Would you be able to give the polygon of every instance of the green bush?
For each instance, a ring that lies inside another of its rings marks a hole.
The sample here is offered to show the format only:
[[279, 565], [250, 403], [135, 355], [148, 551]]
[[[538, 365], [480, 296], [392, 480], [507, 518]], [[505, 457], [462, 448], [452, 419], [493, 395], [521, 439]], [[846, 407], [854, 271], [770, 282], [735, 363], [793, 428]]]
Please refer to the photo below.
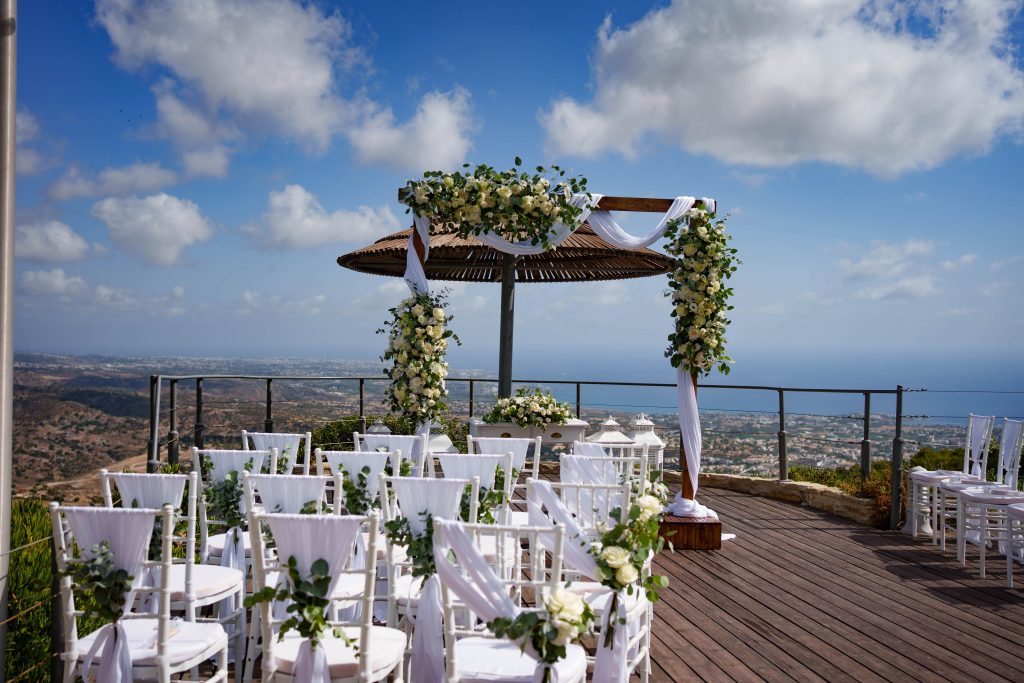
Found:
[[[11, 554], [9, 570], [9, 600], [8, 613], [10, 617], [23, 613], [8, 624], [7, 661], [7, 677], [11, 678], [30, 669], [43, 661], [48, 661], [50, 654], [50, 614], [51, 562], [50, 543], [45, 541]], [[14, 499], [11, 505], [11, 547], [15, 548], [40, 539], [49, 539], [51, 534], [49, 510], [43, 501], [31, 499]], [[45, 682], [50, 676], [50, 666], [44, 663], [20, 680]]]
[[[882, 527], [888, 526], [891, 504], [891, 486], [892, 470], [891, 463], [887, 461], [877, 461], [872, 464], [871, 472], [862, 485], [861, 480], [861, 469], [859, 465], [848, 468], [826, 469], [803, 466], [790, 466], [789, 475], [792, 480], [810, 482], [833, 487], [851, 495], [874, 499], [876, 507], [872, 522], [877, 526]], [[904, 500], [906, 499], [904, 482]]]
[[[360, 428], [359, 416], [346, 416], [321, 426], [312, 433], [313, 446], [329, 450], [347, 450], [353, 447], [353, 433]], [[464, 452], [466, 448], [467, 425], [463, 420], [447, 419], [440, 420], [444, 431], [452, 441], [455, 447]], [[413, 435], [415, 427], [410, 421], [390, 415], [380, 417], [366, 416], [366, 426], [372, 425], [378, 419], [390, 429], [393, 434]]]

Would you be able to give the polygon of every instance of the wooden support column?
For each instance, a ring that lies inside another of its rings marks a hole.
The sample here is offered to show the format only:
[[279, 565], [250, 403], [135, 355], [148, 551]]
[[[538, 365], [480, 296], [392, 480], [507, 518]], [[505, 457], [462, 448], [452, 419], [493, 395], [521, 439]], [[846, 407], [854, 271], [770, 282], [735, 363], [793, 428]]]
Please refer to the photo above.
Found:
[[513, 254], [502, 253], [502, 273], [500, 310], [498, 398], [511, 397], [514, 323], [514, 305], [516, 270], [516, 258]]
[[[680, 441], [680, 461], [681, 483], [681, 491], [682, 497], [689, 500], [693, 500], [695, 496], [689, 475], [685, 453], [682, 441]], [[693, 386], [696, 400], [698, 376], [695, 372], [691, 374], [691, 379]]]

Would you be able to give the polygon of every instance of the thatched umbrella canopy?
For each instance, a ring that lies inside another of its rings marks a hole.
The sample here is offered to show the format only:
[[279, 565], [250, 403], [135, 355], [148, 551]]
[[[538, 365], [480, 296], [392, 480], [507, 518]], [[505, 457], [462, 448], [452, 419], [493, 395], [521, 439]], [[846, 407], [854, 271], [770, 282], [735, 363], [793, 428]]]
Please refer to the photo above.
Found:
[[[611, 245], [595, 235], [589, 225], [585, 223], [557, 247], [537, 255], [518, 257], [503, 253], [483, 244], [473, 237], [460, 238], [453, 228], [431, 230], [429, 256], [425, 266], [427, 279], [437, 280], [502, 283], [499, 364], [499, 397], [511, 394], [512, 337], [514, 310], [514, 288], [516, 282], [578, 282], [646, 277], [666, 273], [673, 263], [669, 257], [650, 249], [626, 250]], [[338, 265], [360, 272], [402, 277], [406, 269], [407, 249], [412, 228], [381, 238], [372, 244], [337, 258]], [[607, 206], [615, 209], [648, 211], [667, 209], [666, 200], [636, 200], [624, 197], [634, 204]], [[653, 207], [635, 202], [658, 202]]]

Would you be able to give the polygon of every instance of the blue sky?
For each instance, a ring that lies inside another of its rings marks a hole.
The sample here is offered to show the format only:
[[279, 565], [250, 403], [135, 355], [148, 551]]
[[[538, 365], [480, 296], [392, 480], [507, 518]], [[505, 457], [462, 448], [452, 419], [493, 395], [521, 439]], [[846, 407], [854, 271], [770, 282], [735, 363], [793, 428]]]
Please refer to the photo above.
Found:
[[[298, 2], [291, 0], [100, 0], [94, 4], [37, 0], [20, 4], [16, 347], [25, 351], [160, 355], [377, 357], [382, 341], [373, 332], [405, 291], [400, 281], [342, 271], [334, 258], [407, 225], [394, 189], [425, 170], [481, 162], [503, 167], [519, 154], [530, 165], [556, 162], [588, 177], [595, 193], [648, 196], [713, 195], [727, 213], [741, 258], [729, 346], [737, 362], [734, 380], [784, 381], [783, 365], [811, 358], [895, 367], [906, 358], [923, 359], [937, 369], [969, 360], [992, 368], [1020, 367], [1024, 314], [1024, 192], [1022, 25], [1020, 2], [983, 0], [901, 2], [830, 0], [764, 6], [751, 0], [713, 2], [437, 3]], [[518, 288], [516, 361], [538, 372], [615, 353], [614, 372], [659, 377], [669, 320], [662, 279]], [[450, 304], [465, 345], [450, 355], [454, 367], [492, 368], [497, 348], [497, 285], [457, 285]], [[646, 232], [656, 216], [623, 216], [624, 227]]]

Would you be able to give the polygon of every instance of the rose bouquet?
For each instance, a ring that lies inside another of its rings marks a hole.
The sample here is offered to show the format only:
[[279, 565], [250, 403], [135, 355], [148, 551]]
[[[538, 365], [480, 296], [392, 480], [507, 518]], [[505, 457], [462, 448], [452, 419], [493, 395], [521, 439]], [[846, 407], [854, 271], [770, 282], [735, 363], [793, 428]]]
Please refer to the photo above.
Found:
[[567, 403], [558, 402], [552, 395], [537, 388], [530, 390], [520, 387], [515, 396], [499, 399], [491, 410], [482, 419], [487, 423], [512, 423], [522, 427], [535, 426], [545, 430], [550, 424], [564, 424], [574, 416], [571, 406]]
[[418, 294], [404, 300], [396, 307], [389, 310], [392, 316], [387, 328], [377, 332], [389, 332], [389, 344], [381, 360], [392, 365], [384, 371], [392, 380], [385, 393], [391, 410], [418, 425], [435, 419], [446, 410], [448, 393], [445, 380], [448, 374], [448, 365], [445, 359], [450, 340], [459, 343], [458, 337], [447, 327], [453, 317], [446, 313], [444, 306], [445, 294]]

